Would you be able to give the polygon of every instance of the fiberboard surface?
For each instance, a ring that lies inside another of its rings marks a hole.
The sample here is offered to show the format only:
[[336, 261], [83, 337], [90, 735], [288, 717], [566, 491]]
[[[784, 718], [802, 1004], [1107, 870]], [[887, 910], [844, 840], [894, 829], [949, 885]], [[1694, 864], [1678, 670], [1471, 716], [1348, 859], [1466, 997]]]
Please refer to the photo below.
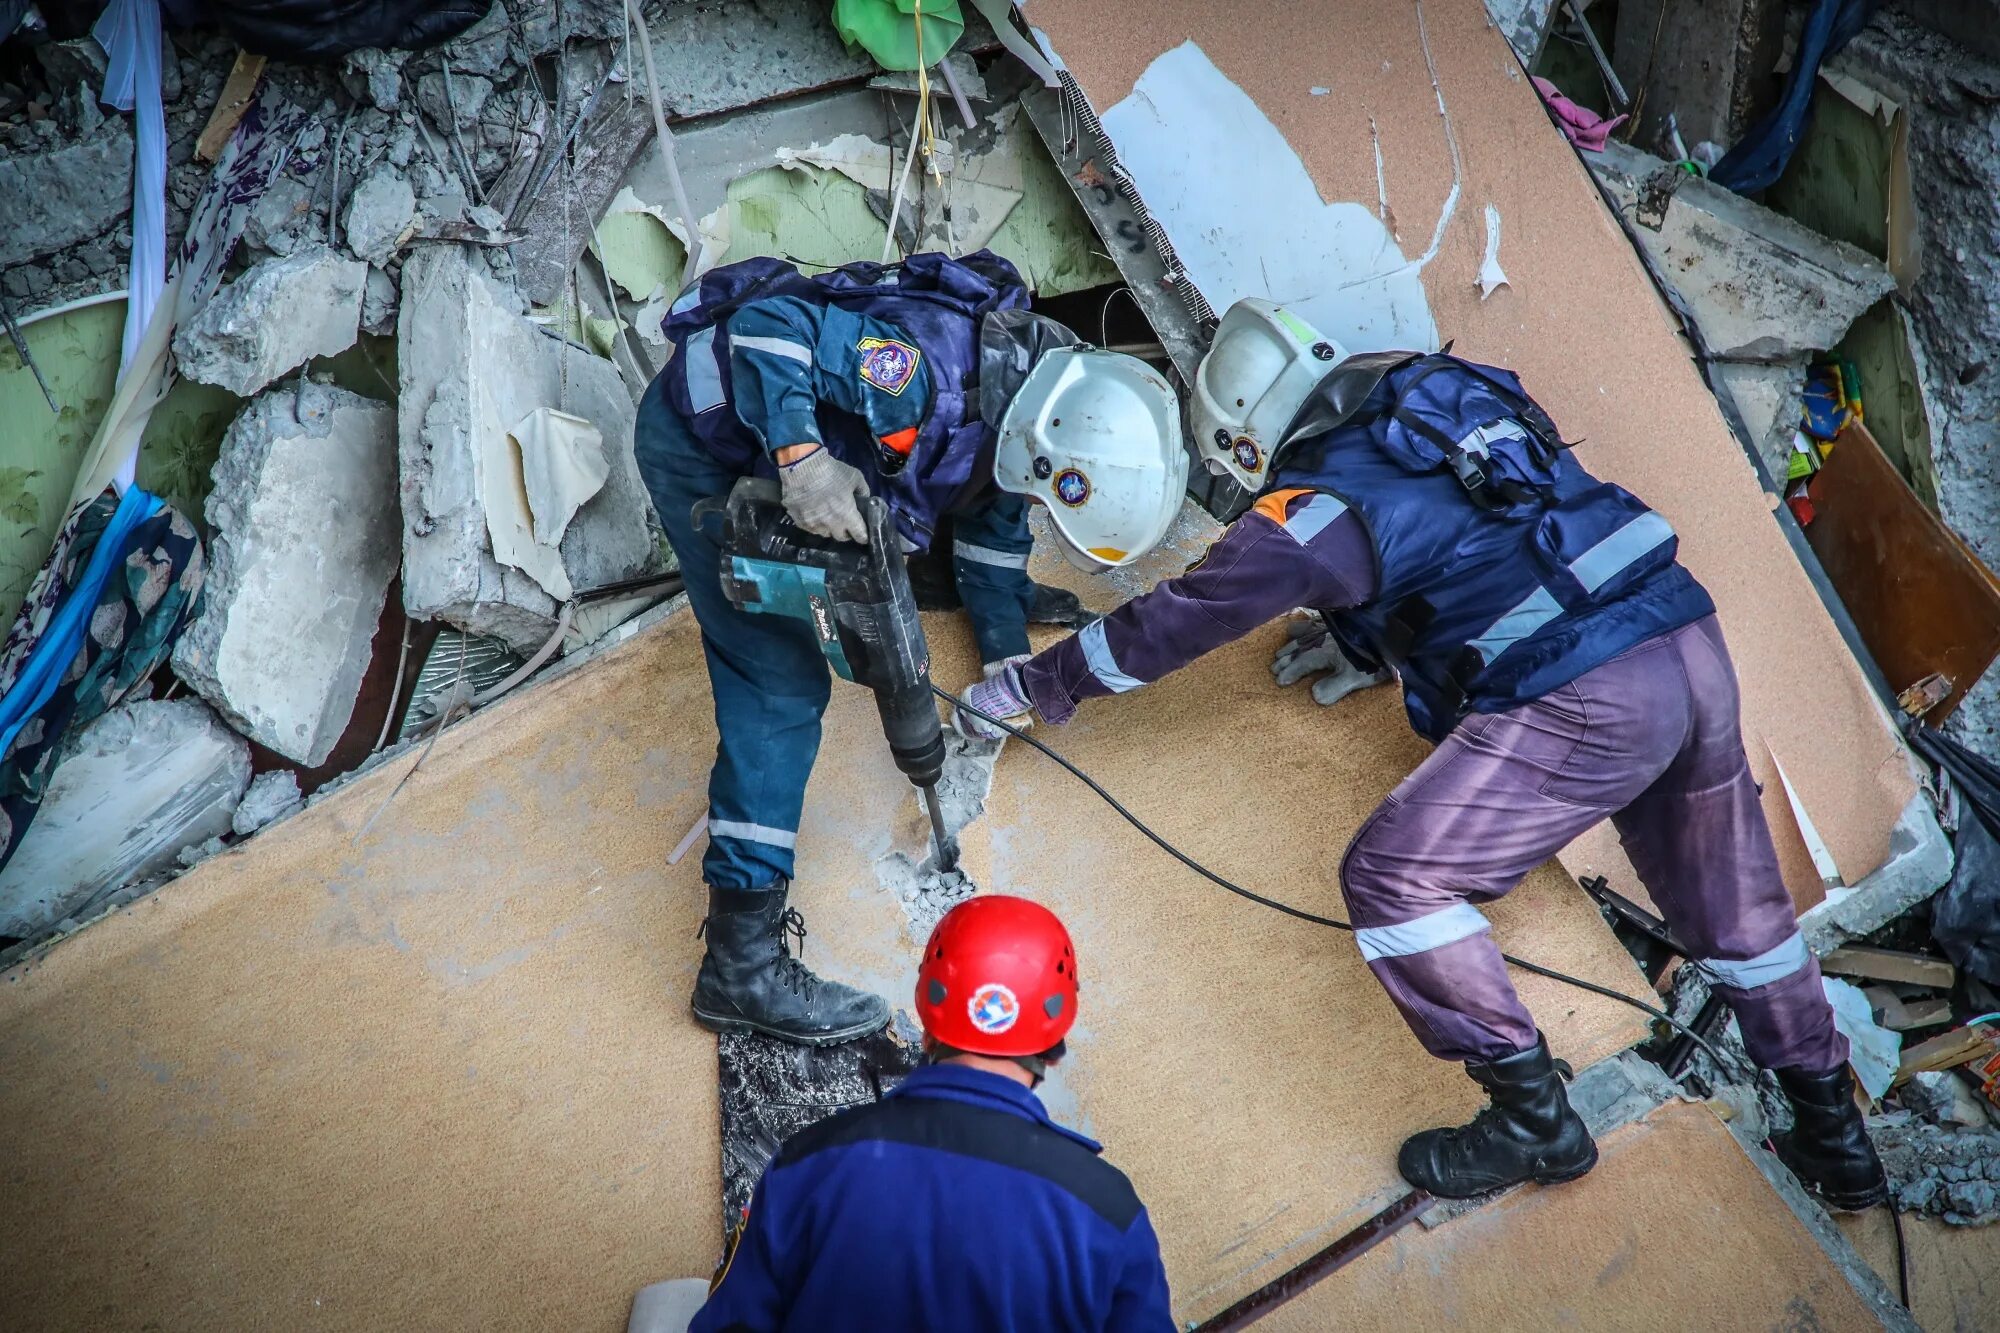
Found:
[[[1664, 511], [1682, 536], [1681, 557], [1715, 595], [1744, 686], [1746, 739], [1793, 895], [1802, 909], [1823, 895], [1769, 756], [1775, 749], [1850, 884], [1884, 860], [1892, 826], [1915, 790], [1911, 767], [1862, 675], [1769, 512], [1771, 506], [1629, 245], [1477, 0], [1338, 0], [1309, 7], [1266, 0], [1224, 5], [1186, 0], [1037, 0], [1030, 15], [1110, 128], [1122, 158], [1166, 164], [1154, 172], [1134, 167], [1137, 188], [1185, 262], [1235, 277], [1199, 287], [1218, 312], [1244, 294], [1322, 308], [1330, 330], [1349, 320], [1354, 351], [1401, 344], [1386, 321], [1347, 312], [1389, 299], [1407, 314], [1410, 265], [1417, 266], [1437, 335], [1461, 354], [1515, 368], [1593, 468]], [[1396, 242], [1386, 256], [1330, 248], [1325, 272], [1286, 274], [1289, 250], [1376, 228], [1379, 214]], [[1577, 875], [1603, 870], [1623, 889], [1634, 881], [1614, 838], [1600, 834], [1571, 847], [1563, 861]], [[1202, 159], [1205, 128], [1233, 112], [1226, 85], [1204, 82], [1199, 99], [1180, 90], [1210, 63], [1262, 110], [1236, 120]], [[1491, 226], [1507, 282], [1482, 299], [1477, 281]], [[1284, 231], [1271, 212], [1304, 213], [1325, 204], [1337, 208], [1299, 223], [1283, 247], [1260, 238]], [[1301, 162], [1311, 178], [1303, 200], [1274, 184]], [[1246, 171], [1239, 160], [1265, 148], [1271, 125], [1287, 143]]]
[[1670, 1102], [1643, 1121], [1623, 1127], [1600, 1141], [1600, 1164], [1580, 1181], [1551, 1188], [1527, 1187], [1431, 1231], [1412, 1225], [1257, 1325], [1261, 1333], [1312, 1333], [1326, 1329], [1412, 1333], [1471, 1327], [1499, 1331], [1576, 1327], [1612, 1333], [1705, 1333], [1709, 1330], [1813, 1330], [1817, 1333], [1857, 1333], [1883, 1326], [1707, 1107]]
[[[699, 950], [697, 857], [666, 870], [663, 858], [700, 812], [713, 735], [694, 622], [682, 612], [603, 658], [454, 728], [359, 843], [354, 837], [410, 762], [403, 758], [0, 978], [0, 1122], [9, 1125], [0, 1302], [25, 1327], [620, 1327], [634, 1289], [659, 1277], [708, 1272], [718, 1245], [714, 1043], [684, 1013]], [[1085, 985], [1080, 1026], [1050, 1104], [1103, 1138], [1155, 1212], [1183, 1320], [1214, 1312], [1381, 1206], [1394, 1191], [1393, 1147], [1408, 1131], [1470, 1112], [1477, 1091], [1457, 1069], [1426, 1058], [1361, 963], [1350, 939], [1230, 899], [1166, 860], [1040, 757], [1010, 749], [965, 854], [978, 883], [1047, 899], [1075, 930]], [[1281, 632], [1273, 628], [1054, 734], [1058, 745], [1192, 853], [1304, 906], [1338, 911], [1335, 865], [1345, 837], [1420, 752], [1384, 690], [1345, 706], [1351, 727], [1271, 681], [1265, 666]], [[916, 928], [877, 878], [877, 858], [922, 847], [921, 812], [891, 766], [867, 695], [838, 686], [808, 801], [796, 898], [811, 924], [807, 961], [833, 975], [874, 981], [907, 1009]], [[1489, 913], [1508, 948], [1603, 983], [1642, 990], [1636, 970], [1567, 878], [1549, 866]], [[1631, 1043], [1643, 1024], [1623, 1006], [1524, 977], [1523, 989], [1559, 1052], [1580, 1065]], [[954, 618], [931, 616], [939, 679], [959, 684], [974, 670], [969, 632]]]

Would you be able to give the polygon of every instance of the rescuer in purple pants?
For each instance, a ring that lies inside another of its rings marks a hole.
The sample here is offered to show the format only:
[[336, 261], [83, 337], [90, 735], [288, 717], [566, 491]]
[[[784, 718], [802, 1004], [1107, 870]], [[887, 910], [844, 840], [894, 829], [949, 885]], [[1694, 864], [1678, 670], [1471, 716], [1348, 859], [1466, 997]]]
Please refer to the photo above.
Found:
[[[1406, 1178], [1437, 1195], [1461, 1198], [1531, 1178], [1549, 1184], [1588, 1172], [1597, 1155], [1479, 910], [1600, 820], [1610, 818], [1653, 900], [1735, 1014], [1751, 1056], [1776, 1072], [1798, 1112], [1796, 1130], [1776, 1145], [1799, 1178], [1839, 1207], [1879, 1203], [1886, 1183], [1853, 1101], [1846, 1051], [1795, 918], [1740, 737], [1738, 685], [1710, 599], [1675, 560], [1672, 527], [1629, 494], [1598, 482], [1565, 454], [1508, 461], [1506, 430], [1554, 431], [1509, 373], [1440, 356], [1384, 364], [1378, 356], [1361, 385], [1320, 385], [1334, 425], [1271, 461], [1257, 448], [1262, 496], [1194, 566], [1072, 637], [974, 688], [967, 700], [990, 715], [1066, 723], [1084, 699], [1134, 690], [1299, 606], [1317, 609], [1332, 630], [1288, 643], [1273, 668], [1286, 681], [1322, 665], [1355, 686], [1398, 673], [1413, 724], [1439, 746], [1364, 822], [1341, 860], [1340, 881], [1361, 954], [1430, 1053], [1463, 1063], [1493, 1101], [1470, 1125], [1415, 1135], [1398, 1158]], [[1472, 491], [1447, 450], [1441, 475], [1414, 471], [1383, 421], [1430, 421], [1447, 446], [1487, 432], [1481, 464], [1520, 479], [1543, 460], [1545, 489]], [[957, 724], [970, 734], [1001, 734], [961, 708]], [[1240, 419], [1230, 441], [1234, 464], [1250, 457]], [[1209, 360], [1222, 356], [1233, 310]], [[1211, 388], [1205, 363], [1196, 412]], [[1306, 417], [1294, 393], [1285, 418]]]

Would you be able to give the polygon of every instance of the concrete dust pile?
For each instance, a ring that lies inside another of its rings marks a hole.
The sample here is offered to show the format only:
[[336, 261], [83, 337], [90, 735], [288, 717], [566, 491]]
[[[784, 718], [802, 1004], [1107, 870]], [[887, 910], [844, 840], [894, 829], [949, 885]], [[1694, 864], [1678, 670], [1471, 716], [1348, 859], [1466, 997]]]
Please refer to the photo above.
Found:
[[[920, 949], [942, 915], [980, 890], [962, 866], [949, 870], [938, 869], [936, 848], [928, 845], [921, 859], [902, 851], [893, 851], [875, 863], [880, 886], [897, 897], [907, 917], [910, 940]], [[969, 740], [948, 729], [944, 767], [936, 791], [947, 832], [956, 838], [983, 813], [1003, 743]]]

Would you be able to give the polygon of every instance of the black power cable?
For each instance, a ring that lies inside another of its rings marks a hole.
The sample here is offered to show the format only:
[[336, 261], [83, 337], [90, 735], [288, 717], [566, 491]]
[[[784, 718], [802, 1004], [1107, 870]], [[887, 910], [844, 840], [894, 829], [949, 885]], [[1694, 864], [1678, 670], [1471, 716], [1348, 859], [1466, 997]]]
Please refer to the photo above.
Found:
[[[1088, 774], [1052, 748], [1017, 727], [963, 700], [933, 682], [931, 688], [938, 697], [998, 728], [1052, 760], [1087, 787], [1156, 846], [1194, 872], [1227, 891], [1259, 905], [1308, 923], [1353, 933], [1355, 928], [1344, 920], [1316, 914], [1244, 888], [1187, 855], [1148, 826]], [[1616, 990], [1502, 952], [1502, 959], [1517, 968], [1617, 1001], [1645, 1013], [1691, 1039], [1723, 1069], [1737, 1065], [1701, 1035], [1666, 1012]]]

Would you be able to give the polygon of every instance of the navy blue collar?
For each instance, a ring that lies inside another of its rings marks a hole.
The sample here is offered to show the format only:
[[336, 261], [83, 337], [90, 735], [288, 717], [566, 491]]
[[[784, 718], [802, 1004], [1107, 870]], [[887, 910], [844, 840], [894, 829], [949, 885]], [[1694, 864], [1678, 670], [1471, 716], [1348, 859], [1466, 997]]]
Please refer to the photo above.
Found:
[[1102, 1153], [1101, 1143], [1052, 1121], [1041, 1101], [1030, 1089], [1007, 1077], [962, 1065], [945, 1063], [921, 1065], [885, 1097], [911, 1096], [953, 1101], [1007, 1111], [1047, 1127], [1096, 1153]]

